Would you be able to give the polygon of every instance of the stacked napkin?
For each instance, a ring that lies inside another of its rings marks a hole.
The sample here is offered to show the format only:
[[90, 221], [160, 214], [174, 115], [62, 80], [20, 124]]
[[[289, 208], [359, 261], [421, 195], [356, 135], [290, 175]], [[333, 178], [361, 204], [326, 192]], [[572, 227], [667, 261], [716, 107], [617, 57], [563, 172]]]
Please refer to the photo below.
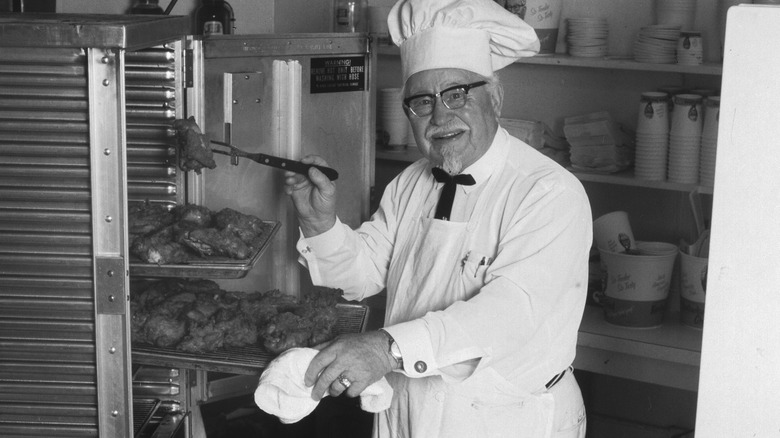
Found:
[[[304, 382], [304, 376], [310, 362], [319, 351], [311, 348], [294, 348], [284, 352], [270, 363], [262, 374], [257, 388], [254, 395], [255, 402], [260, 409], [279, 418], [281, 422], [287, 424], [297, 422], [312, 412], [319, 403], [311, 398], [312, 387], [307, 387]], [[389, 407], [394, 392], [384, 377], [378, 381], [368, 386], [360, 395], [362, 409], [368, 412], [379, 412]]]
[[633, 161], [634, 153], [630, 138], [612, 118], [609, 113], [603, 111], [566, 118], [563, 130], [571, 147], [570, 151], [571, 167], [577, 171], [600, 173], [612, 173], [626, 169]]

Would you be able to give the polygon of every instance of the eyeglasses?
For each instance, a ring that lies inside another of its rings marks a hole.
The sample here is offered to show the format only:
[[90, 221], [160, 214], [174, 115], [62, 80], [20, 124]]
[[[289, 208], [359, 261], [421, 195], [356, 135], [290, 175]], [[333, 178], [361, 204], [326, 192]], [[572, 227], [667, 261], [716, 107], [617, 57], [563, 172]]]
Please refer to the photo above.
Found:
[[422, 117], [432, 114], [434, 108], [436, 97], [440, 97], [442, 102], [447, 109], [458, 109], [463, 107], [466, 103], [466, 96], [470, 90], [487, 84], [486, 80], [472, 83], [456, 85], [443, 90], [435, 94], [419, 94], [404, 99], [403, 103], [415, 116]]

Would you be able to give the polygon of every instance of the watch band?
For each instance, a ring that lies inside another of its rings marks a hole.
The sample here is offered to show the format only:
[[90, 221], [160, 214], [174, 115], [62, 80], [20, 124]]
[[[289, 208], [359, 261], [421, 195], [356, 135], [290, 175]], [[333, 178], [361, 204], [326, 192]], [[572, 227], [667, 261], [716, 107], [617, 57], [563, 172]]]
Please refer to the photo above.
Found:
[[378, 330], [382, 332], [387, 336], [388, 340], [388, 351], [391, 356], [396, 362], [397, 369], [403, 369], [403, 358], [401, 354], [400, 349], [394, 339], [390, 333], [382, 329]]

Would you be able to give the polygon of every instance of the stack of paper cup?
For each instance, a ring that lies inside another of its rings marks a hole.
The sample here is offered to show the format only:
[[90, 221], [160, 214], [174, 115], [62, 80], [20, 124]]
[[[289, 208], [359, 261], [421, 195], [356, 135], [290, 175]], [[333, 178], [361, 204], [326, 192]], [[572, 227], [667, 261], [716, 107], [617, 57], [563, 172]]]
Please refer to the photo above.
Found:
[[669, 149], [667, 178], [671, 182], [690, 184], [698, 183], [699, 177], [699, 167], [701, 136], [703, 127], [702, 98], [698, 95], [690, 94], [679, 94], [673, 98], [674, 108], [671, 119], [671, 126], [669, 136]]
[[667, 156], [670, 124], [669, 117], [669, 99], [668, 93], [652, 91], [642, 93], [640, 99], [635, 148], [635, 176], [640, 179], [656, 181], [662, 181], [666, 179], [667, 163]]
[[390, 149], [404, 149], [408, 141], [409, 122], [403, 110], [401, 88], [386, 88], [379, 91], [378, 102], [377, 120], [379, 125], [379, 129], [384, 132], [384, 137], [388, 139], [387, 146]]
[[695, 31], [682, 31], [678, 40], [677, 49], [676, 51], [677, 63], [683, 65], [698, 65], [702, 64], [704, 59], [703, 50], [703, 42], [701, 32]]
[[704, 121], [701, 140], [700, 163], [699, 178], [701, 184], [710, 186], [714, 185], [715, 161], [716, 157], [720, 96], [712, 96], [707, 98], [704, 103]]
[[671, 116], [674, 108], [673, 101], [674, 96], [688, 92], [684, 87], [672, 85], [660, 87], [656, 91], [666, 92], [669, 97], [669, 119], [671, 122]]
[[677, 25], [684, 29], [695, 29], [694, 25], [696, 12], [696, 0], [656, 0], [656, 24], [667, 25]]

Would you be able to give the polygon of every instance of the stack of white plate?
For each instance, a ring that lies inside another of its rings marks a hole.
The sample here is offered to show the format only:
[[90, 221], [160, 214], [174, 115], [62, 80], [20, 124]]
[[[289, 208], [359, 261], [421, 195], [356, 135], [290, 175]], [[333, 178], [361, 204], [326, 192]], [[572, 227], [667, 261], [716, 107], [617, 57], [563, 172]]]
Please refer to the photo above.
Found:
[[716, 154], [719, 112], [720, 98], [718, 95], [706, 98], [704, 105], [704, 123], [702, 132], [701, 143], [699, 178], [701, 184], [710, 186], [714, 185], [715, 164]]
[[388, 88], [380, 90], [377, 107], [377, 117], [378, 129], [382, 131], [383, 137], [386, 141], [385, 146], [391, 149], [402, 149], [406, 147], [408, 140], [409, 122], [403, 110], [402, 96], [400, 88]]
[[671, 64], [677, 62], [676, 55], [676, 50], [678, 41], [680, 34], [680, 27], [667, 25], [649, 25], [641, 28], [633, 47], [634, 59], [639, 62], [664, 64], [665, 63]]
[[568, 52], [571, 56], [582, 57], [602, 57], [607, 55], [608, 43], [607, 44], [608, 30], [608, 24], [606, 18], [567, 18], [567, 38]]
[[669, 136], [669, 149], [667, 179], [671, 182], [690, 184], [695, 184], [699, 182], [699, 169], [701, 138], [703, 123], [702, 100], [701, 96], [690, 94], [678, 94], [673, 99], [674, 105]]
[[668, 93], [649, 91], [641, 94], [639, 110], [635, 146], [635, 176], [641, 179], [655, 181], [662, 181], [666, 180], [667, 164], [667, 157], [669, 137], [669, 105], [670, 99]]

